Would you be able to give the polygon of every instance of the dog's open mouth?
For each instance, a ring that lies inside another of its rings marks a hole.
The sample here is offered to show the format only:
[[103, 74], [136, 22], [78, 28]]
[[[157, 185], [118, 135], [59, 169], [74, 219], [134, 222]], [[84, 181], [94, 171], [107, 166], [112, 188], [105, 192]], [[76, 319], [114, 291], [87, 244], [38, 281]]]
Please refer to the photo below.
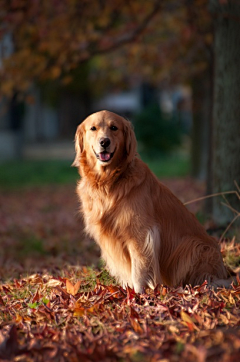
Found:
[[114, 154], [114, 152], [112, 153], [105, 151], [98, 153], [98, 154], [94, 151], [95, 154], [97, 158], [98, 159], [102, 162], [107, 162], [111, 160]]

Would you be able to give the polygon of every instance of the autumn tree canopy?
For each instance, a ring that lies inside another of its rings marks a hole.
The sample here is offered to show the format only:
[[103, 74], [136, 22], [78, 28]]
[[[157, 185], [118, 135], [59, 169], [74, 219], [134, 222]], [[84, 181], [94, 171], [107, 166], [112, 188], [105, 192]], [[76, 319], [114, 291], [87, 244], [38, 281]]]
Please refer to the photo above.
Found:
[[70, 76], [71, 71], [83, 63], [97, 55], [108, 54], [98, 62], [96, 68], [98, 76], [111, 70], [117, 79], [130, 72], [155, 81], [168, 76], [169, 72], [175, 79], [185, 79], [193, 73], [201, 71], [206, 65], [206, 60], [208, 56], [208, 48], [212, 43], [211, 18], [207, 10], [207, 0], [182, 1], [170, 0], [153, 0], [149, 1], [135, 0], [128, 2], [121, 0], [113, 2], [109, 1], [87, 0], [83, 1], [71, 0], [55, 0], [50, 2], [46, 0], [0, 0], [0, 36], [3, 40], [6, 35], [11, 37], [13, 51], [9, 56], [4, 57], [4, 49], [2, 45], [2, 65], [0, 69], [1, 93], [9, 96], [15, 90], [26, 91], [32, 82], [61, 79], [62, 84], [69, 84], [72, 80]]
[[0, 75], [1, 79], [1, 90], [3, 94], [10, 95], [15, 90], [25, 91], [33, 81], [54, 80], [61, 77], [63, 83], [72, 82], [68, 75], [70, 71], [95, 55], [107, 52], [136, 39], [158, 12], [161, 5], [161, 1], [154, 0], [146, 2], [142, 1], [127, 2], [123, 1], [106, 2], [93, 0], [80, 1], [74, 0], [55, 0], [50, 2], [46, 0], [28, 0], [17, 1], [0, 0], [0, 21], [1, 25], [0, 34], [2, 39], [6, 34], [11, 35], [13, 46], [13, 52], [5, 58], [3, 50], [3, 62]]

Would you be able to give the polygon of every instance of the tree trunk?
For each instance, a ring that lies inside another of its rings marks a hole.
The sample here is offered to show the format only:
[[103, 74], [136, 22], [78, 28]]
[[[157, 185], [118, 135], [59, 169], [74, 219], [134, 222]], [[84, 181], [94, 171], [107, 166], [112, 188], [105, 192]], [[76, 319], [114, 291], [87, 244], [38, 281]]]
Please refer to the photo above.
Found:
[[211, 67], [204, 72], [200, 74], [193, 79], [192, 84], [192, 101], [193, 119], [192, 132], [191, 163], [191, 173], [193, 177], [203, 180], [206, 180], [207, 174], [210, 141], [209, 140], [209, 127], [211, 116], [211, 106], [212, 82]]
[[[213, 192], [216, 193], [237, 190], [234, 181], [236, 181], [240, 187], [240, 142], [239, 138], [240, 134], [240, 73], [239, 69], [240, 63], [240, 0], [221, 1], [217, 0], [210, 0], [211, 9], [214, 17], [215, 23], [214, 54], [215, 58], [214, 77], [213, 124]], [[238, 214], [230, 210], [230, 208], [222, 204], [227, 202], [222, 197], [217, 197], [213, 199], [213, 217], [217, 224], [227, 224]], [[230, 195], [226, 197], [228, 202], [233, 209], [240, 211], [240, 201], [236, 195]], [[240, 222], [240, 217], [237, 221]]]

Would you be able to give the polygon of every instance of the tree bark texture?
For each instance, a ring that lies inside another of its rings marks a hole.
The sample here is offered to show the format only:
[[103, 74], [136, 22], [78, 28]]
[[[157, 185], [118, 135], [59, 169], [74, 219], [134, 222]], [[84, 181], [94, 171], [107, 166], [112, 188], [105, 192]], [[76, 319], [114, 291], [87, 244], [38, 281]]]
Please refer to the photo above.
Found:
[[[236, 190], [235, 181], [240, 185], [240, 0], [234, 0], [222, 1], [216, 0], [210, 0], [211, 9], [214, 17], [215, 25], [214, 54], [215, 54], [214, 75], [213, 125], [213, 192], [216, 193]], [[225, 224], [230, 222], [237, 214], [221, 203], [227, 201], [220, 197], [213, 198], [213, 217], [217, 224]], [[225, 196], [230, 206], [240, 212], [240, 201], [236, 195]], [[240, 216], [237, 221], [240, 223]]]
[[197, 76], [193, 78], [192, 83], [192, 104], [193, 116], [192, 135], [191, 158], [191, 172], [192, 176], [201, 180], [206, 180], [207, 174], [207, 170], [208, 160], [210, 152], [210, 139], [209, 141], [210, 133], [209, 131], [211, 123], [211, 119], [212, 89], [212, 85], [211, 66], [209, 68]]

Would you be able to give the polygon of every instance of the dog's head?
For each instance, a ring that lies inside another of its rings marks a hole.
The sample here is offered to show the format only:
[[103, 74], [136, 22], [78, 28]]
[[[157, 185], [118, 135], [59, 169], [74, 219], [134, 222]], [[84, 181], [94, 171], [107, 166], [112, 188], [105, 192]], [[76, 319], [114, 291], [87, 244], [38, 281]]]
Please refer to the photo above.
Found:
[[99, 170], [103, 167], [107, 167], [116, 168], [121, 162], [130, 162], [135, 157], [136, 151], [136, 139], [130, 122], [116, 114], [105, 110], [94, 113], [88, 117], [78, 126], [75, 137], [75, 142], [76, 156], [72, 166], [80, 167], [80, 161], [81, 157], [85, 157], [89, 166], [93, 169], [95, 168]]

